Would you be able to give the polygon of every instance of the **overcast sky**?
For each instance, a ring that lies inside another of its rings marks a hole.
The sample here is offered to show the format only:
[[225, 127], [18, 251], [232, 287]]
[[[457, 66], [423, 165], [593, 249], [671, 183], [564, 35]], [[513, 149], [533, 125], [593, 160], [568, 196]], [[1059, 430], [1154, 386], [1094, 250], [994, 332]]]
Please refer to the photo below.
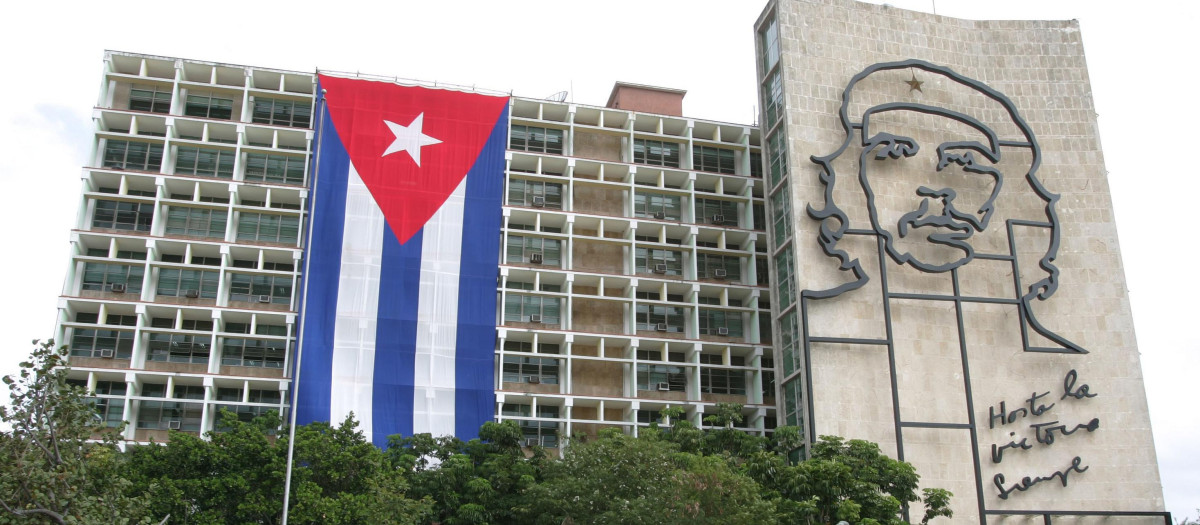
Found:
[[[8, 23], [0, 38], [6, 53], [0, 96], [8, 102], [0, 115], [0, 173], [4, 184], [0, 200], [10, 220], [0, 274], [9, 276], [0, 310], [0, 372], [10, 373], [30, 349], [29, 340], [51, 336], [67, 260], [69, 232], [76, 220], [80, 169], [90, 151], [91, 109], [96, 103], [105, 49], [306, 71], [319, 68], [470, 85], [536, 98], [569, 89], [572, 101], [602, 106], [615, 80], [687, 89], [685, 115], [750, 124], [756, 104], [752, 28], [765, 0], [444, 1], [440, 2], [293, 2], [247, 13], [245, 0], [192, 2], [12, 2], [4, 8]], [[1179, 519], [1200, 509], [1200, 417], [1195, 414], [1193, 384], [1200, 366], [1200, 336], [1188, 329], [1196, 320], [1200, 278], [1194, 268], [1199, 249], [1189, 234], [1200, 186], [1194, 159], [1175, 150], [1192, 148], [1185, 126], [1200, 119], [1190, 97], [1198, 84], [1188, 65], [1200, 10], [1195, 2], [1032, 1], [898, 0], [887, 2], [898, 7], [972, 19], [1078, 19], [1081, 25], [1110, 179], [1168, 509]]]

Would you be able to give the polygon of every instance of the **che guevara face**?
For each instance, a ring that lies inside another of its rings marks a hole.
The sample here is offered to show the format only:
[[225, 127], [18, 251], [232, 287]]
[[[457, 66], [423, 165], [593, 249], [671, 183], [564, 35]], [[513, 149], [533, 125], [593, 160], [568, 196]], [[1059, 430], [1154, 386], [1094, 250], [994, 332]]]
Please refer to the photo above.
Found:
[[862, 128], [863, 146], [859, 166], [860, 181], [867, 196], [873, 228], [884, 238], [887, 251], [896, 260], [930, 272], [948, 271], [967, 263], [974, 254], [971, 237], [984, 230], [994, 210], [993, 206], [1002, 186], [1003, 176], [996, 166], [1001, 154], [995, 136], [987, 127], [950, 117], [951, 112], [925, 106], [911, 109], [894, 107], [864, 116]]

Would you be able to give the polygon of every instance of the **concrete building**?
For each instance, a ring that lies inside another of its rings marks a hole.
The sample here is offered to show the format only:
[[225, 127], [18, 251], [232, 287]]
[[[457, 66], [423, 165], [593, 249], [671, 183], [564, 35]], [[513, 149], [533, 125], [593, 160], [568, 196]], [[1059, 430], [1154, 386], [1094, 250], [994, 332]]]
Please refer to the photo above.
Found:
[[[775, 427], [761, 177], [758, 132], [753, 126], [694, 120], [680, 115], [684, 91], [618, 83], [606, 107], [513, 97], [497, 303], [496, 417], [519, 420], [529, 443], [557, 449], [562, 437], [613, 427], [636, 433], [669, 405], [682, 405], [696, 424], [720, 401], [744, 404], [746, 430], [763, 432]], [[129, 420], [124, 437], [137, 442], [165, 439], [169, 429], [200, 433], [217, 428], [217, 407], [226, 407], [249, 419], [270, 409], [286, 412], [295, 342], [309, 158], [312, 145], [313, 74], [109, 51], [95, 116], [94, 159], [83, 170], [83, 187], [56, 337], [70, 345], [74, 378], [95, 392], [103, 419], [113, 425]]]
[[1130, 310], [1078, 22], [969, 21], [844, 0], [776, 0], [769, 3], [756, 26], [772, 260], [780, 410], [784, 423], [802, 425], [810, 438], [826, 434], [877, 441], [888, 454], [915, 464], [924, 485], [953, 491], [955, 522], [1045, 522], [1077, 512], [1113, 522], [1164, 523], [1163, 500]]

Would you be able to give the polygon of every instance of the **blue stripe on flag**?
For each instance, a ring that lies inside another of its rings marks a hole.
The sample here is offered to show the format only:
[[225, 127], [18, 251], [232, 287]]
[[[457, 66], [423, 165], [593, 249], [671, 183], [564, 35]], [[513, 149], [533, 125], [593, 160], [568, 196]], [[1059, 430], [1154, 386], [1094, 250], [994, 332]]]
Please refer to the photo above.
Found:
[[495, 395], [496, 291], [505, 159], [507, 137], [508, 107], [500, 115], [485, 146], [467, 176], [466, 203], [463, 221], [462, 255], [459, 295], [456, 362], [455, 433], [460, 439], [467, 440], [477, 437], [480, 425], [494, 419]]
[[388, 435], [397, 434], [410, 437], [413, 432], [414, 386], [414, 365], [424, 229], [412, 236], [407, 243], [401, 245], [391, 228], [385, 228], [383, 249], [375, 359], [373, 399], [373, 436], [366, 436], [379, 447], [386, 447]]

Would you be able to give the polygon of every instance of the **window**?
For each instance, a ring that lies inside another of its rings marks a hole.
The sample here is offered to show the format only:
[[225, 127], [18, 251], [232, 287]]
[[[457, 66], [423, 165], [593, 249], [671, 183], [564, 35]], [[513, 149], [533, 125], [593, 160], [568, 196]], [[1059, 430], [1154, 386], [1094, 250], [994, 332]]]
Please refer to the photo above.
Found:
[[275, 155], [248, 153], [246, 157], [246, 165], [244, 169], [244, 180], [273, 183], [294, 184], [299, 185], [304, 183], [305, 162], [303, 158], [280, 155]]
[[678, 276], [683, 274], [683, 256], [682, 252], [670, 250], [645, 248], [640, 247], [635, 250], [635, 265], [637, 273], [648, 274], [658, 274]]
[[290, 304], [292, 295], [293, 279], [289, 276], [253, 275], [230, 273], [230, 293], [229, 300], [234, 301], [280, 304]]
[[[746, 391], [746, 384], [745, 371], [721, 368], [701, 367], [701, 393], [745, 395]], [[719, 366], [724, 365], [722, 356], [714, 354], [700, 354], [700, 364], [715, 365]], [[744, 358], [740, 356], [730, 356], [730, 366], [745, 366]]]
[[193, 255], [190, 262], [195, 265], [216, 266], [220, 266], [222, 263], [222, 257], [207, 257], [203, 256]]
[[[506, 340], [504, 346], [505, 352], [535, 352], [532, 342], [520, 341]], [[559, 345], [552, 343], [540, 343], [537, 348], [536, 353], [553, 354], [559, 354]]]
[[770, 130], [779, 122], [783, 119], [784, 110], [782, 81], [780, 71], [776, 70], [768, 75], [762, 84], [762, 100], [764, 116], [764, 121], [766, 125], [764, 129]]
[[129, 359], [132, 354], [134, 332], [130, 331], [107, 330], [101, 329], [85, 329], [75, 328], [73, 332], [71, 342], [69, 346], [71, 355], [79, 357], [104, 357], [109, 356], [119, 359]]
[[169, 113], [172, 95], [169, 90], [163, 90], [156, 86], [136, 86], [131, 88], [130, 94], [129, 105], [130, 110], [151, 112], [156, 113]]
[[148, 383], [142, 385], [141, 394], [144, 397], [157, 397], [162, 398], [166, 397], [166, 384], [158, 384]]
[[725, 174], [736, 174], [735, 161], [735, 152], [732, 150], [706, 146], [700, 146], [698, 145], [693, 147], [693, 170], [698, 171], [714, 172]]
[[735, 312], [703, 308], [699, 309], [699, 333], [702, 335], [716, 335], [734, 337], [742, 337], [744, 334], [742, 316], [740, 312]]
[[175, 168], [175, 174], [184, 174], [224, 178], [228, 179], [233, 177], [235, 155], [233, 151], [187, 146], [178, 146]]
[[151, 333], [149, 337], [149, 343], [147, 361], [198, 364], [207, 364], [209, 360], [211, 347], [211, 337], [199, 335], [179, 334]]
[[763, 173], [762, 166], [762, 155], [758, 152], [752, 152], [750, 155], [750, 176], [754, 178], [761, 178]]
[[184, 114], [188, 116], [228, 120], [232, 117], [233, 100], [219, 97], [214, 95], [201, 93], [197, 94], [189, 93], [186, 98]]
[[683, 333], [685, 324], [685, 308], [668, 306], [639, 303], [636, 310], [636, 329], [648, 331], [662, 331], [674, 333]]
[[273, 390], [251, 389], [249, 392], [248, 401], [254, 403], [262, 403], [279, 404], [281, 401], [281, 392], [278, 390]]
[[224, 239], [227, 221], [227, 210], [214, 210], [181, 206], [170, 206], [167, 215], [167, 222], [164, 234], [171, 235]]
[[778, 61], [780, 52], [778, 38], [778, 29], [776, 19], [772, 18], [766, 27], [760, 33], [760, 42], [763, 64], [763, 70], [768, 71], [772, 69]]
[[643, 409], [639, 409], [637, 415], [637, 421], [640, 423], [660, 423], [663, 418], [661, 411], [657, 410]]
[[559, 359], [551, 358], [528, 357], [520, 356], [505, 356], [503, 364], [503, 382], [558, 384], [559, 368]]
[[732, 281], [737, 281], [741, 279], [741, 269], [740, 258], [736, 256], [730, 256], [710, 254], [701, 252], [697, 254], [697, 264], [698, 278], [721, 279], [726, 279]]
[[252, 121], [256, 123], [282, 126], [306, 128], [310, 126], [312, 107], [310, 102], [300, 102], [259, 97], [255, 97]]
[[[537, 445], [548, 448], [555, 448], [559, 445], [557, 433], [558, 423], [554, 421], [546, 421], [527, 419], [518, 420], [518, 425], [522, 428], [524, 446], [532, 446]], [[502, 416], [508, 417], [531, 418], [533, 411], [531, 405], [508, 403], [502, 405]], [[536, 417], [542, 419], [557, 419], [559, 415], [559, 406], [546, 406], [538, 405]]]
[[562, 209], [562, 184], [509, 178], [508, 204], [515, 206], [528, 206], [543, 207], [551, 209]]
[[687, 378], [684, 367], [675, 365], [663, 364], [637, 364], [637, 390], [686, 392]]
[[556, 154], [563, 154], [563, 140], [564, 130], [515, 124], [511, 126], [509, 147], [516, 150]]
[[788, 245], [775, 259], [778, 280], [777, 285], [777, 295], [781, 311], [795, 301], [795, 284], [793, 280], [794, 264], [793, 259], [792, 246]]
[[216, 398], [217, 401], [224, 401], [241, 402], [243, 395], [243, 390], [238, 388], [217, 387]]
[[779, 347], [781, 351], [781, 356], [783, 360], [783, 375], [787, 377], [797, 370], [801, 369], [801, 363], [802, 357], [801, 353], [798, 349], [798, 344], [800, 341], [799, 327], [795, 310], [792, 311], [782, 316], [779, 322], [781, 343]]
[[[752, 205], [752, 216], [753, 224], [752, 228], [758, 230], [765, 230], [766, 220], [765, 207], [761, 204], [756, 203]], [[765, 242], [756, 244], [756, 250], [765, 250]]]
[[159, 144], [153, 144], [142, 142], [107, 139], [105, 145], [103, 167], [130, 170], [159, 172], [163, 156], [163, 146]]
[[559, 240], [536, 237], [530, 237], [514, 235], [510, 235], [507, 240], [506, 251], [506, 262], [513, 263], [535, 263], [540, 256], [541, 264], [556, 266], [561, 264], [561, 244]]
[[205, 397], [205, 390], [203, 386], [193, 385], [175, 385], [172, 397], [180, 399], [196, 399], [203, 400]]
[[124, 396], [126, 394], [127, 386], [125, 382], [121, 381], [106, 381], [102, 380], [96, 382], [95, 394], [102, 395]]
[[138, 429], [155, 429], [159, 430], [176, 429], [186, 431], [199, 431], [201, 426], [202, 408], [202, 403], [191, 403], [145, 400], [140, 402], [138, 420], [136, 425]]
[[773, 226], [772, 234], [777, 246], [781, 244], [791, 236], [791, 195], [785, 180], [775, 194], [771, 197]]
[[[114, 257], [123, 259], [142, 260], [146, 260], [146, 252], [142, 252], [123, 250], [119, 250]], [[109, 253], [109, 249], [96, 249], [88, 249], [86, 255], [90, 257], [103, 257], [107, 258]]]
[[769, 153], [770, 171], [770, 186], [773, 187], [778, 184], [787, 173], [787, 156], [785, 135], [782, 131], [778, 131], [768, 138], [769, 145], [768, 149]]
[[681, 200], [680, 196], [637, 192], [634, 197], [634, 217], [644, 217], [668, 220], [681, 220]]
[[761, 357], [762, 379], [762, 396], [765, 398], [774, 398], [776, 394], [775, 391], [775, 376], [773, 359], [768, 357]]
[[156, 292], [157, 296], [165, 296], [191, 298], [215, 299], [217, 294], [219, 275], [218, 271], [204, 270], [184, 270], [169, 268], [162, 268], [159, 272], [159, 277]]
[[283, 369], [286, 350], [286, 342], [278, 340], [246, 339], [237, 338], [223, 338], [221, 365]]
[[541, 323], [548, 324], [558, 324], [560, 320], [560, 299], [556, 297], [543, 297], [531, 295], [522, 295], [510, 293], [505, 296], [505, 320], [516, 322], [534, 322], [531, 315], [540, 315]]
[[[278, 407], [264, 406], [240, 405], [218, 405], [217, 410], [224, 409], [236, 415], [238, 420], [245, 423], [249, 423], [260, 417], [264, 416], [272, 412], [279, 413]], [[224, 432], [230, 430], [230, 428], [222, 425], [218, 416], [215, 426], [215, 430], [219, 432]], [[275, 435], [278, 429], [268, 429], [268, 435]]]
[[299, 217], [260, 213], [241, 212], [239, 216], [237, 234], [237, 241], [251, 241], [293, 244], [297, 243], [299, 232]]
[[84, 266], [82, 289], [96, 291], [122, 291], [126, 293], [137, 293], [141, 291], [144, 272], [144, 267], [119, 264], [87, 263]]
[[92, 227], [145, 232], [150, 231], [153, 214], [153, 205], [148, 203], [121, 202], [104, 200], [97, 200], [93, 216]]
[[[756, 257], [755, 260], [756, 275], [757, 285], [762, 286], [769, 286], [769, 264], [766, 258]], [[760, 297], [760, 304], [762, 303], [762, 299]], [[767, 305], [769, 308], [769, 300]]]
[[125, 404], [124, 399], [89, 397], [86, 401], [96, 412], [99, 421], [103, 426], [113, 428], [119, 427], [124, 422], [123, 415]]
[[729, 226], [738, 226], [738, 204], [732, 201], [713, 199], [696, 198], [695, 213], [696, 222]]
[[633, 148], [634, 163], [677, 168], [680, 166], [680, 147], [678, 143], [641, 139], [634, 139]]

